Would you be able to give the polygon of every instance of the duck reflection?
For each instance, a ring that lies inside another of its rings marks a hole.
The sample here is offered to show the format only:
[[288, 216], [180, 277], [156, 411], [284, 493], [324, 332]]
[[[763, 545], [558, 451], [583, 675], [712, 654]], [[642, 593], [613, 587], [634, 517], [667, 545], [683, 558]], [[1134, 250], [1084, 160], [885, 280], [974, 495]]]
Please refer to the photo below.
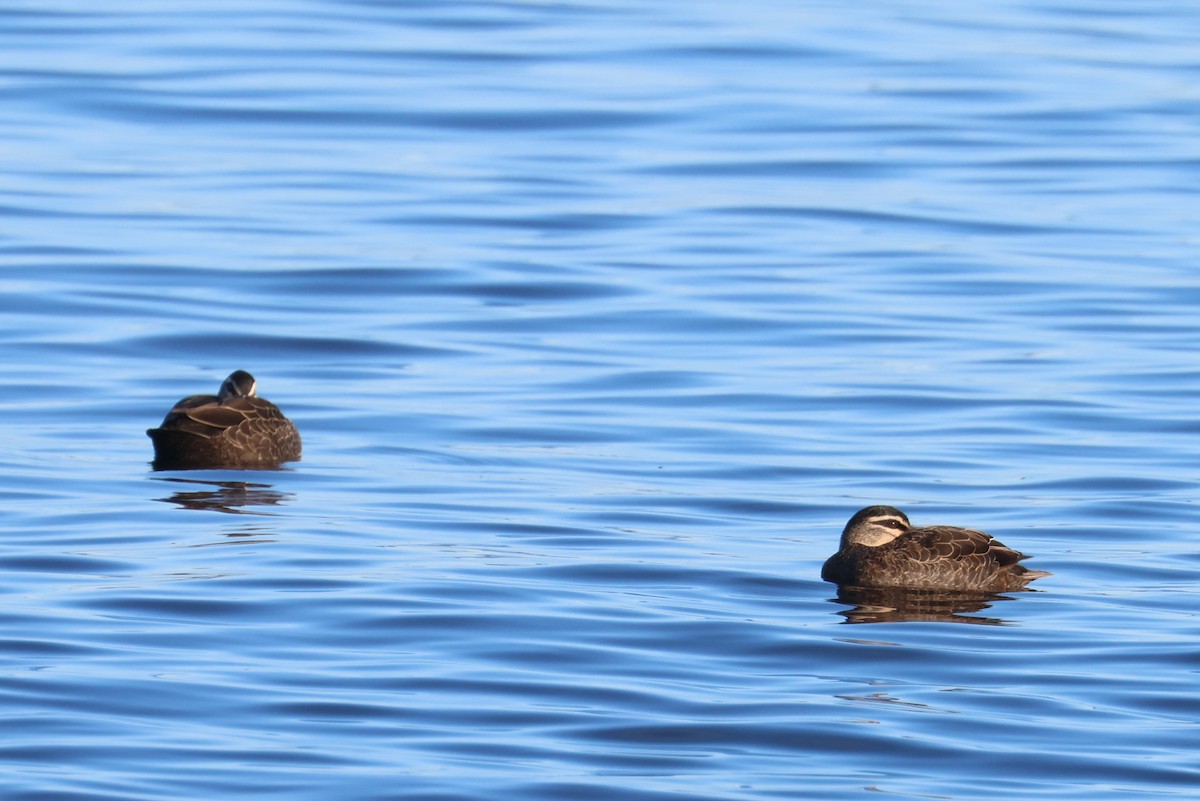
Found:
[[1010, 596], [997, 593], [927, 590], [896, 588], [870, 588], [851, 586], [839, 586], [837, 598], [829, 600], [854, 607], [837, 612], [849, 623], [914, 622], [951, 622], [984, 625], [1005, 625], [1006, 621], [998, 617], [971, 615], [990, 608], [994, 603], [1015, 600]]
[[176, 478], [162, 478], [158, 480], [186, 486], [191, 489], [180, 489], [168, 497], [156, 499], [164, 502], [173, 503], [186, 509], [215, 511], [230, 514], [269, 515], [272, 513], [251, 507], [280, 506], [293, 495], [276, 490], [269, 484], [238, 481], [223, 481]]

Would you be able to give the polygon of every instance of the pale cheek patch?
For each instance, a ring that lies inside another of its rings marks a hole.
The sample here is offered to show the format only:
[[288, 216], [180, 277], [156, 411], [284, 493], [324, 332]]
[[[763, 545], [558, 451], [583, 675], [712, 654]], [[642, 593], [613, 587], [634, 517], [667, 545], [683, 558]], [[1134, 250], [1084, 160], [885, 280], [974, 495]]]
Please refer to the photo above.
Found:
[[902, 525], [893, 526], [874, 521], [859, 537], [859, 542], [869, 547], [876, 547], [891, 542], [907, 530], [907, 526], [903, 522], [893, 518], [886, 518]]
[[869, 531], [864, 533], [864, 537], [860, 540], [862, 544], [871, 547], [876, 547], [890, 542], [900, 535], [901, 532], [891, 529], [885, 528], [874, 528]]

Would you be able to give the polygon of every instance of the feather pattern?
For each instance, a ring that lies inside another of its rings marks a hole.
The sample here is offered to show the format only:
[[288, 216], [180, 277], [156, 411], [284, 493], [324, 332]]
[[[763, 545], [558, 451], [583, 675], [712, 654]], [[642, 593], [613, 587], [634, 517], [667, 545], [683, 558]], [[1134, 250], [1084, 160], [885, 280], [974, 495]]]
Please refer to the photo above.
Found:
[[256, 396], [255, 381], [249, 373], [239, 370], [230, 375], [222, 385], [218, 395], [193, 395], [180, 400], [167, 414], [160, 426], [146, 431], [155, 446], [155, 469], [237, 468], [277, 466], [283, 462], [299, 460], [301, 455], [301, 439], [293, 423], [270, 401]]
[[1027, 556], [1008, 547], [983, 531], [942, 525], [912, 527], [904, 513], [893, 507], [873, 506], [861, 510], [852, 517], [843, 532], [839, 551], [827, 560], [822, 569], [822, 578], [838, 584], [868, 587], [982, 591], [1006, 591], [1024, 588], [1030, 581], [1049, 574], [1043, 571], [1031, 570], [1018, 563]]

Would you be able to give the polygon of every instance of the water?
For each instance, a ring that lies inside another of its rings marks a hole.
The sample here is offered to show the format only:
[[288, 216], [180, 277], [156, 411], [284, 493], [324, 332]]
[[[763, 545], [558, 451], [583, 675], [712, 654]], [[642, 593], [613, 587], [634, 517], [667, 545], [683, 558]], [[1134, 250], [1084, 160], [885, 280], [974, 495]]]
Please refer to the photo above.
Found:
[[[870, 3], [386, 3], [289, 0], [183, 9], [132, 0], [95, 4], [0, 4], [0, 295], [2, 307], [0, 582], [0, 797], [7, 799], [707, 799], [914, 797], [985, 799], [1193, 797], [1198, 785], [1196, 466], [1200, 448], [1196, 248], [1200, 15], [1187, 3]], [[843, 599], [818, 576], [846, 518], [866, 503], [899, 504], [916, 521], [986, 528], [1054, 574], [1027, 591], [964, 606], [892, 609], [878, 599]], [[214, 389], [231, 369], [247, 368], [304, 433], [305, 460], [286, 471], [150, 472], [148, 429], [179, 396]]]

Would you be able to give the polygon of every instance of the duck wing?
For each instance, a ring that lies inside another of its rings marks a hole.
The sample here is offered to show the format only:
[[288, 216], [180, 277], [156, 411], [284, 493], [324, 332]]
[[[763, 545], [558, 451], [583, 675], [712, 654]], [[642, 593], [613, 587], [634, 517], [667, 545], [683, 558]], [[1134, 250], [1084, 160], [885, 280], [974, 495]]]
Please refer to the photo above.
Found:
[[997, 568], [1011, 568], [1027, 556], [1004, 545], [989, 534], [978, 530], [947, 526], [930, 526], [911, 530], [906, 537], [906, 551], [910, 558], [925, 563], [940, 561], [967, 563], [987, 563]]
[[197, 395], [182, 399], [169, 411], [158, 429], [163, 430], [183, 431], [205, 438], [218, 436], [228, 429], [236, 427], [256, 415], [257, 410], [239, 402], [249, 400], [257, 400], [253, 398], [237, 398], [225, 404], [221, 404], [215, 396]]
[[[231, 446], [249, 451], [261, 451], [266, 444], [276, 442], [282, 436], [289, 440], [295, 433], [294, 426], [272, 402], [257, 397], [241, 397], [227, 401], [216, 409], [204, 408], [199, 422], [215, 427], [223, 427], [223, 436]], [[291, 444], [285, 444], [280, 448], [281, 452], [290, 452]], [[297, 437], [296, 451], [299, 446]]]

